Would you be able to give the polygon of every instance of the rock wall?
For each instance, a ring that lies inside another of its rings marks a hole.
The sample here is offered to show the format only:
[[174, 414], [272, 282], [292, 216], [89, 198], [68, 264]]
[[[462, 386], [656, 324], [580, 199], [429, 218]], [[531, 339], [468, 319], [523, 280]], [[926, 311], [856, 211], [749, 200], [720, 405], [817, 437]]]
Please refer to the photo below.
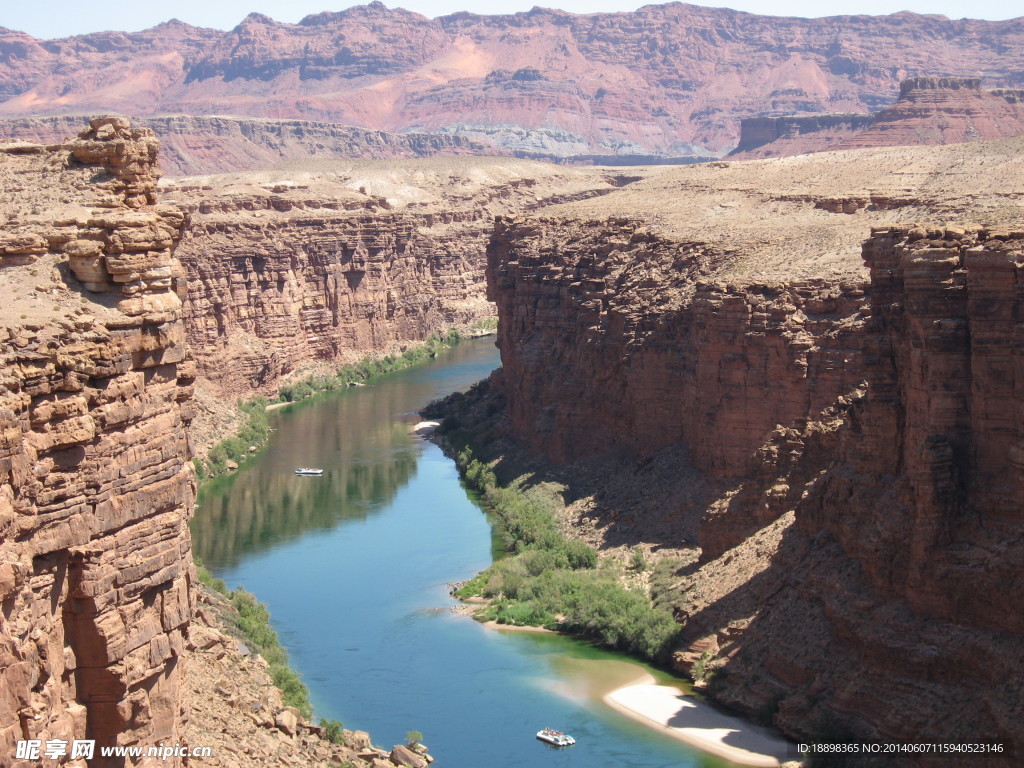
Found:
[[[1016, 682], [1024, 668], [1020, 598], [1024, 573], [1024, 497], [1020, 480], [1022, 369], [1019, 319], [1024, 308], [1024, 231], [970, 230], [948, 227], [896, 227], [875, 230], [863, 249], [871, 274], [871, 315], [864, 329], [863, 387], [834, 426], [831, 447], [818, 476], [808, 483], [768, 570], [733, 593], [697, 610], [683, 628], [691, 657], [700, 648], [727, 659], [719, 697], [752, 713], [777, 707], [775, 722], [794, 735], [821, 733], [841, 722], [845, 732], [859, 736], [916, 741], [1002, 739], [1009, 751], [992, 765], [1018, 765], [1024, 744], [1024, 694]], [[755, 600], [761, 609], [741, 608], [742, 600]], [[943, 765], [943, 760], [922, 759], [920, 765]]]
[[[874, 590], [906, 600], [916, 613], [973, 627], [1023, 634], [1020, 585], [1024, 579], [1024, 551], [1018, 542], [1024, 526], [1024, 477], [1020, 472], [1024, 446], [1024, 336], [1024, 231], [938, 227], [898, 227], [875, 230], [863, 251], [871, 272], [871, 320], [867, 327], [865, 366], [868, 394], [851, 413], [851, 435], [838, 455], [844, 469], [821, 490], [822, 496], [797, 522], [811, 528], [826, 527], [851, 556], [859, 559]], [[856, 477], [890, 477], [883, 490], [876, 484], [858, 484]], [[863, 527], [886, 535], [868, 538], [858, 534]]]
[[[870, 281], [825, 279], [772, 284], [715, 280], [716, 266], [730, 257], [704, 244], [673, 240], [631, 220], [534, 218], [501, 222], [489, 250], [488, 288], [499, 309], [503, 369], [492, 381], [507, 402], [511, 432], [534, 453], [559, 463], [604, 453], [645, 457], [666, 446], [683, 447], [677, 471], [694, 489], [674, 514], [698, 515], [701, 564], [676, 575], [674, 606], [684, 634], [676, 665], [684, 671], [704, 653], [710, 654], [714, 697], [752, 716], [771, 721], [793, 737], [834, 739], [844, 735], [912, 741], [1003, 739], [1011, 751], [991, 764], [1015, 766], [1024, 750], [1023, 625], [1024, 518], [1021, 320], [1024, 315], [1024, 230], [907, 225], [874, 229], [862, 248]], [[947, 764], [924, 757], [913, 765]], [[601, 518], [600, 499], [588, 515]]]
[[[742, 475], [751, 455], [776, 425], [813, 416], [855, 385], [860, 354], [858, 331], [864, 302], [863, 285], [857, 281], [729, 282], [702, 277], [723, 257], [713, 246], [654, 237], [634, 221], [616, 220], [584, 222], [546, 219], [500, 221], [488, 252], [488, 290], [500, 313], [499, 338], [513, 434], [558, 463], [603, 453], [622, 452], [648, 455], [667, 445], [686, 441], [700, 470], [722, 477]], [[751, 391], [764, 399], [754, 408], [749, 401]]]
[[622, 182], [603, 171], [569, 169], [509, 158], [441, 158], [404, 162], [305, 163], [278, 171], [214, 178], [211, 184], [170, 186], [168, 192], [191, 216], [177, 254], [189, 278], [185, 310], [186, 329], [202, 376], [230, 394], [273, 393], [280, 379], [313, 362], [350, 362], [365, 355], [424, 340], [431, 334], [493, 316], [493, 307], [486, 301], [484, 282], [485, 249], [494, 214], [532, 207], [549, 201], [581, 199], [609, 192]]
[[[52, 146], [22, 144], [0, 154], [5, 225], [0, 236], [0, 282], [3, 286], [0, 398], [0, 701], [0, 754], [13, 755], [18, 739], [95, 739], [99, 746], [174, 744], [183, 736], [180, 662], [192, 609], [190, 540], [187, 525], [195, 493], [187, 436], [194, 365], [188, 358], [178, 292], [179, 268], [171, 253], [184, 219], [180, 211], [155, 205], [155, 139], [150, 131], [133, 129], [121, 119], [96, 119], [75, 141]], [[98, 752], [91, 765], [123, 765], [126, 759], [101, 759]]]
[[206, 224], [198, 215], [179, 252], [190, 279], [185, 317], [189, 338], [204, 376], [229, 391], [242, 394], [273, 391], [280, 377], [313, 360], [340, 361], [391, 348], [394, 343], [422, 340], [435, 332], [491, 314], [482, 297], [483, 224], [479, 222], [468, 238], [454, 234], [424, 237], [417, 228], [422, 219], [383, 212], [362, 215], [319, 213], [268, 221]]
[[[257, 169], [283, 161], [314, 158], [385, 158], [475, 154], [484, 153], [485, 147], [460, 136], [416, 133], [393, 133], [369, 130], [329, 122], [176, 115], [152, 117], [131, 117], [133, 126], [151, 128], [160, 140], [160, 166], [165, 173], [175, 177]], [[0, 119], [0, 139], [25, 140], [44, 143], [59, 142], [77, 131], [82, 121], [78, 115]]]

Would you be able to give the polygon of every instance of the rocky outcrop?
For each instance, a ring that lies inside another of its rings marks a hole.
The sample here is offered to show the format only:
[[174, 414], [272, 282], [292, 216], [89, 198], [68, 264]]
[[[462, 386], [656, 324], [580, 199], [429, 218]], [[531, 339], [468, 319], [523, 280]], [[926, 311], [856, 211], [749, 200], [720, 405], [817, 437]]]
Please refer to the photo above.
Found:
[[[161, 169], [170, 176], [187, 176], [259, 169], [281, 161], [340, 158], [373, 159], [490, 153], [494, 155], [495, 150], [461, 136], [436, 134], [394, 133], [367, 130], [334, 123], [293, 120], [179, 116], [131, 117], [132, 125], [150, 128], [160, 140]], [[23, 140], [46, 143], [59, 142], [78, 131], [82, 117], [40, 117], [0, 120], [0, 139]]]
[[737, 159], [777, 157], [840, 149], [910, 145], [932, 145], [984, 140], [1013, 136], [1024, 132], [1024, 109], [1017, 90], [982, 90], [980, 78], [951, 78], [917, 77], [902, 81], [898, 102], [870, 116], [813, 115], [772, 118], [752, 118], [741, 121], [741, 143], [731, 155]]
[[728, 155], [737, 159], [747, 159], [788, 156], [828, 150], [834, 148], [871, 124], [873, 116], [868, 114], [818, 114], [747, 118], [741, 119], [739, 145]]
[[[171, 252], [184, 219], [180, 211], [155, 205], [155, 138], [119, 119], [97, 119], [75, 140], [60, 146], [20, 145], [0, 153], [5, 225], [0, 236], [0, 283], [3, 287], [0, 399], [0, 587], [4, 616], [0, 631], [0, 752], [14, 756], [16, 740], [95, 739], [99, 746], [173, 744], [183, 737], [180, 661], [192, 610], [190, 540], [187, 526], [195, 491], [186, 432], [195, 367], [187, 355], [177, 282], [180, 272]], [[101, 759], [97, 751], [94, 766], [127, 764], [125, 758]]]
[[756, 115], [826, 112], [863, 114], [893, 103], [902, 79], [924, 75], [983, 74], [991, 87], [1020, 88], [1024, 59], [1019, 21], [950, 20], [936, 15], [841, 16], [813, 19], [769, 17], [679, 3], [649, 5], [629, 13], [572, 14], [544, 8], [508, 15], [454, 14], [433, 19], [375, 2], [336, 13], [324, 12], [290, 25], [253, 13], [230, 31], [200, 29], [174, 21], [137, 33], [102, 33], [46, 42], [9, 30], [0, 31], [0, 54], [6, 63], [0, 75], [0, 114], [14, 116], [112, 111], [130, 114], [222, 114], [341, 123], [376, 130], [465, 134], [502, 147], [551, 155], [687, 156], [723, 153], [738, 143], [740, 118]]

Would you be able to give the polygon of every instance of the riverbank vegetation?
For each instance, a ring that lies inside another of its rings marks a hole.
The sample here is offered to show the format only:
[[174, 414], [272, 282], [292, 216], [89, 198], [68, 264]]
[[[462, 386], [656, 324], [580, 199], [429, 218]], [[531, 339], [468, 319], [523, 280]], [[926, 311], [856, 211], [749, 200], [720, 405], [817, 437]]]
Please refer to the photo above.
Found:
[[282, 691], [284, 704], [297, 708], [307, 720], [312, 714], [308, 690], [298, 674], [290, 667], [287, 651], [281, 646], [278, 636], [270, 622], [270, 613], [266, 606], [253, 595], [240, 587], [230, 591], [223, 580], [216, 578], [202, 564], [196, 562], [198, 580], [211, 591], [218, 593], [226, 599], [234, 610], [231, 614], [222, 615], [229, 629], [246, 641], [252, 651], [259, 653], [268, 664], [267, 671], [276, 686]]
[[446, 436], [449, 448], [459, 444], [454, 456], [466, 483], [481, 495], [485, 505], [500, 518], [509, 554], [456, 590], [458, 598], [482, 597], [489, 601], [480, 618], [506, 624], [540, 626], [588, 637], [610, 648], [632, 653], [656, 662], [665, 662], [680, 629], [670, 613], [653, 606], [645, 590], [626, 584], [624, 565], [614, 558], [601, 558], [591, 546], [570, 538], [560, 531], [557, 518], [561, 500], [537, 487], [527, 488], [522, 477], [502, 485], [489, 463], [476, 458], [465, 433], [451, 431], [451, 421]]
[[410, 347], [401, 353], [382, 356], [370, 355], [354, 363], [338, 367], [333, 374], [319, 373], [281, 387], [277, 397], [272, 400], [261, 396], [237, 401], [237, 407], [242, 417], [242, 426], [236, 435], [220, 441], [208, 453], [206, 459], [194, 458], [193, 462], [199, 483], [236, 469], [247, 459], [263, 448], [269, 439], [270, 431], [266, 412], [268, 405], [297, 402], [322, 393], [359, 385], [379, 376], [409, 368], [435, 357], [442, 351], [456, 345], [463, 339], [493, 333], [497, 326], [497, 318], [484, 318], [463, 331], [450, 329], [444, 333], [431, 335], [423, 342]]

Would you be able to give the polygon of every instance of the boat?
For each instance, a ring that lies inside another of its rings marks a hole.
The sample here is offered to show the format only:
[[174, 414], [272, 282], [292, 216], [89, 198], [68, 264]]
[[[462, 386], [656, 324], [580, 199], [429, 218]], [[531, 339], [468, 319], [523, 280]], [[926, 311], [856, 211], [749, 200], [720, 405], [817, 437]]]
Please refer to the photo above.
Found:
[[570, 735], [564, 733], [550, 728], [545, 728], [538, 732], [536, 738], [554, 746], [562, 747], [574, 745], [576, 743], [574, 738]]
[[311, 476], [322, 476], [324, 471], [323, 469], [317, 468], [301, 467], [294, 470], [296, 475]]

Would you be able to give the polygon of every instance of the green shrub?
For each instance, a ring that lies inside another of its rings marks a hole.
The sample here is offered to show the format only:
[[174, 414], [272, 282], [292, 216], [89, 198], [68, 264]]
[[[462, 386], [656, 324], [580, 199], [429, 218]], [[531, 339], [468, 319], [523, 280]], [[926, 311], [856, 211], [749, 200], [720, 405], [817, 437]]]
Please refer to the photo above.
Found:
[[197, 559], [195, 559], [198, 580], [205, 586], [210, 589], [224, 595], [228, 595], [228, 590], [224, 581], [213, 576], [211, 572]]
[[321, 718], [318, 723], [324, 730], [324, 738], [335, 744], [344, 744], [345, 740], [342, 733], [343, 725], [340, 721], [332, 720]]
[[646, 571], [648, 567], [648, 562], [642, 548], [638, 545], [633, 548], [630, 560], [630, 567], [637, 571]]
[[423, 734], [420, 732], [415, 730], [411, 730], [406, 733], [406, 745], [411, 748], [420, 743], [423, 739]]
[[228, 598], [238, 613], [237, 621], [239, 630], [243, 636], [268, 663], [268, 671], [275, 685], [282, 691], [285, 704], [295, 707], [307, 718], [311, 717], [312, 709], [308, 696], [308, 690], [297, 673], [288, 666], [288, 656], [286, 650], [280, 645], [278, 637], [271, 625], [269, 610], [250, 593], [240, 587], [228, 593]]
[[712, 656], [710, 652], [705, 650], [697, 660], [693, 664], [691, 668], [691, 677], [695, 683], [702, 683], [707, 682], [710, 671], [707, 667], [712, 660]]
[[[666, 660], [680, 629], [669, 611], [653, 607], [645, 592], [628, 588], [621, 583], [616, 570], [597, 569], [598, 553], [585, 543], [566, 538], [558, 529], [554, 509], [515, 487], [502, 487], [491, 467], [475, 458], [470, 447], [463, 447], [455, 456], [466, 483], [482, 494], [486, 505], [500, 517], [510, 554], [465, 584], [456, 594], [461, 597], [480, 595], [494, 601], [485, 614], [501, 624], [551, 626], [595, 639], [606, 646], [660, 661]], [[647, 564], [642, 550], [637, 550], [645, 568]]]

